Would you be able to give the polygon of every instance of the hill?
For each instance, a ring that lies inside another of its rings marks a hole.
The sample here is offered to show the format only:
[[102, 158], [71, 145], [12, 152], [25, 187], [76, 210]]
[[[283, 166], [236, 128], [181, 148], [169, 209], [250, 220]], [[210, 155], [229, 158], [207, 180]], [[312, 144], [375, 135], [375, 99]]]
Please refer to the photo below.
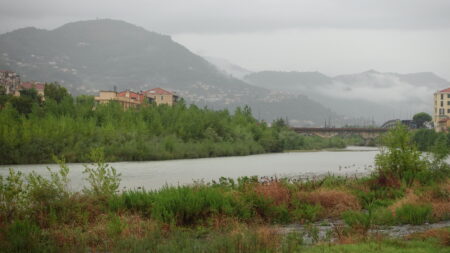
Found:
[[176, 92], [190, 102], [215, 108], [228, 108], [232, 109], [236, 106], [250, 105], [255, 113], [259, 111], [260, 118], [269, 121], [279, 117], [287, 117], [298, 125], [310, 124], [315, 125], [320, 124], [324, 118], [338, 118], [337, 114], [304, 96], [275, 92], [251, 85], [224, 73], [204, 59], [174, 41], [168, 36], [148, 31], [140, 27], [121, 21], [105, 19], [70, 23], [53, 30], [45, 30], [33, 28], [25, 28], [0, 35], [0, 69], [12, 70], [19, 73], [23, 80], [34, 80], [46, 82], [57, 81], [66, 87], [74, 94], [86, 93], [93, 94], [100, 90], [111, 90], [114, 86], [121, 89], [143, 90], [154, 87], [162, 87]]

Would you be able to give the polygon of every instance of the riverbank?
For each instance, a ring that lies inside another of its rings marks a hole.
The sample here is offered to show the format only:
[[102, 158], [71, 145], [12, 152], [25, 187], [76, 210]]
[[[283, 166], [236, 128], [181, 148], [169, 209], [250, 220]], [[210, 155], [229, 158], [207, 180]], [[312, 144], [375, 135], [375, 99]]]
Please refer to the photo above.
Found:
[[[21, 176], [14, 174], [2, 182], [2, 201], [0, 229], [0, 247], [8, 251], [57, 252], [65, 251], [74, 252], [98, 251], [119, 252], [284, 252], [314, 252], [323, 250], [357, 252], [364, 249], [395, 250], [406, 252], [422, 249], [426, 252], [443, 252], [447, 249], [450, 230], [447, 224], [450, 220], [450, 182], [448, 175], [430, 174], [429, 180], [408, 186], [391, 182], [386, 185], [380, 185], [380, 178], [375, 175], [361, 178], [329, 177], [307, 181], [270, 178], [242, 178], [235, 180], [224, 178], [216, 182], [200, 183], [191, 186], [167, 187], [156, 191], [132, 190], [116, 193], [120, 177], [100, 162], [93, 170], [104, 173], [88, 173], [87, 178], [93, 178], [83, 191], [75, 193], [67, 191], [64, 169], [52, 176], [47, 180], [34, 176]], [[422, 231], [422, 234], [397, 236], [394, 240], [383, 228], [403, 228], [407, 223], [417, 227], [443, 223], [443, 228]], [[323, 230], [326, 225], [329, 229]]]
[[347, 145], [357, 145], [365, 142], [358, 136], [324, 138], [313, 136], [304, 136], [291, 131], [283, 120], [277, 120], [270, 124], [256, 120], [253, 116], [249, 107], [238, 108], [232, 113], [227, 110], [216, 111], [191, 105], [186, 105], [182, 100], [173, 106], [160, 106], [152, 105], [124, 110], [119, 104], [113, 103], [96, 105], [92, 97], [82, 96], [75, 98], [68, 95], [57, 102], [49, 98], [44, 101], [34, 101], [27, 110], [7, 102], [0, 111], [0, 164], [41, 164], [53, 162], [53, 156], [64, 158], [66, 162], [93, 162], [89, 155], [93, 149], [102, 149], [107, 162], [128, 161], [146, 161], [235, 156], [279, 152], [291, 149], [305, 150], [331, 148], [343, 148]]
[[[0, 178], [0, 248], [8, 252], [218, 252], [321, 252], [325, 250], [332, 252], [346, 251], [351, 252], [418, 252], [448, 252], [450, 229], [445, 225], [450, 219], [450, 166], [444, 161], [449, 152], [446, 148], [438, 149], [426, 157], [411, 144], [411, 134], [403, 127], [399, 126], [385, 135], [385, 146], [375, 158], [375, 169], [369, 175], [361, 177], [329, 176], [311, 179], [295, 178], [259, 177], [221, 178], [215, 181], [201, 182], [183, 186], [166, 186], [157, 190], [136, 189], [120, 191], [121, 174], [105, 163], [101, 150], [92, 151], [91, 159], [97, 162], [86, 167], [83, 172], [85, 183], [83, 189], [74, 192], [69, 189], [69, 169], [63, 161], [59, 161], [60, 169], [56, 171], [48, 170], [49, 176], [44, 177], [36, 173], [25, 174], [11, 170], [8, 176]], [[441, 227], [393, 239], [385, 228], [403, 228], [406, 224], [410, 226], [421, 226], [429, 224], [445, 224]], [[302, 229], [284, 232], [280, 226], [294, 224]], [[333, 227], [322, 235], [321, 225]]]
[[[347, 147], [348, 152], [332, 151], [310, 152], [292, 152], [261, 154], [246, 156], [192, 159], [140, 162], [124, 162], [108, 163], [121, 174], [121, 189], [134, 189], [138, 187], [143, 187], [148, 190], [155, 190], [159, 189], [167, 184], [172, 186], [193, 184], [193, 182], [202, 180], [208, 182], [224, 177], [236, 179], [240, 177], [250, 177], [256, 175], [269, 177], [288, 178], [312, 178], [332, 174], [340, 176], [368, 175], [373, 169], [373, 163], [375, 156], [379, 150], [375, 148]], [[0, 175], [6, 176], [9, 168], [13, 168], [24, 173], [34, 171], [43, 177], [48, 175], [47, 167], [56, 170], [60, 167], [56, 164], [14, 165], [0, 166]], [[84, 164], [76, 163], [67, 163], [70, 169], [70, 189], [77, 191], [81, 190], [85, 184], [83, 177]]]

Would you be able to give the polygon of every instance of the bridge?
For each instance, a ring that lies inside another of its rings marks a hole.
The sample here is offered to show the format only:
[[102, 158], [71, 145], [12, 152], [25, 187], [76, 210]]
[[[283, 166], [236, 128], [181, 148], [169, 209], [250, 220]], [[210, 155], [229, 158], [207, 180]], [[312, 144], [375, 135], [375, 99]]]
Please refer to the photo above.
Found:
[[388, 131], [388, 128], [301, 128], [295, 127], [291, 129], [298, 133], [318, 136], [326, 138], [330, 138], [337, 135], [342, 136], [360, 135], [363, 139], [367, 140], [374, 139], [380, 135]]

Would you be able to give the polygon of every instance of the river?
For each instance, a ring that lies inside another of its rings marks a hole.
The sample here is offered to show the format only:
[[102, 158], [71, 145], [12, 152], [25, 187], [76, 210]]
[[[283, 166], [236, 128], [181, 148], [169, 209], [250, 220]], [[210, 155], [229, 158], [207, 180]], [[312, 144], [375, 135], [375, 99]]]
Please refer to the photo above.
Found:
[[[213, 158], [191, 159], [160, 161], [132, 162], [118, 162], [110, 163], [121, 175], [121, 189], [131, 189], [141, 187], [148, 189], [157, 189], [165, 185], [183, 185], [202, 180], [206, 182], [224, 177], [236, 178], [246, 176], [309, 177], [318, 176], [330, 173], [337, 175], [351, 175], [368, 173], [373, 167], [374, 157], [378, 152], [378, 148], [360, 147], [349, 147], [343, 150], [336, 151], [296, 152], [276, 153], [245, 156], [240, 156]], [[0, 175], [6, 176], [10, 167], [26, 173], [33, 171], [43, 175], [48, 175], [47, 166], [54, 170], [59, 166], [54, 164], [35, 164], [31, 165], [0, 165]], [[80, 190], [83, 186], [83, 163], [69, 163], [70, 173], [70, 186], [72, 190]]]

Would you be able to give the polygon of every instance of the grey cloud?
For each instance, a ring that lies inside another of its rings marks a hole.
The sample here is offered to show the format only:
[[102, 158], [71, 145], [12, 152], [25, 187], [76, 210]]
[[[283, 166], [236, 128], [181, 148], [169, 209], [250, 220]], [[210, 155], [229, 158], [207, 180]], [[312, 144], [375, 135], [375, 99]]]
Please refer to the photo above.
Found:
[[0, 28], [2, 32], [17, 28], [26, 24], [46, 28], [54, 28], [65, 22], [82, 19], [105, 18], [111, 18], [120, 19], [143, 26], [148, 29], [164, 33], [174, 34], [179, 33], [224, 33], [261, 31], [300, 28], [381, 29], [438, 29], [450, 27], [450, 1], [444, 0], [371, 0], [366, 1], [358, 0], [313, 0], [309, 1], [289, 0], [192, 0], [188, 1], [184, 0], [147, 1], [141, 0], [98, 0], [94, 1], [82, 0], [77, 1], [61, 0], [0, 0]]

